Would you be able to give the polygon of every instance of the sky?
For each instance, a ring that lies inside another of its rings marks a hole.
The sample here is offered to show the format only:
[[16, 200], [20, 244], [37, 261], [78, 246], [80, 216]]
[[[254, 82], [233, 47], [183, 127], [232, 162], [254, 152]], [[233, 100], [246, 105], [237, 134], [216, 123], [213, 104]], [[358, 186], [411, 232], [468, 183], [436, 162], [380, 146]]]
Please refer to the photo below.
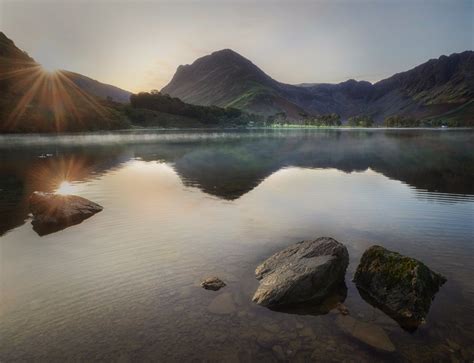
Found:
[[210, 0], [164, 1], [65, 0], [61, 1], [21, 0], [0, 0], [0, 29], [20, 47], [48, 69], [67, 69], [133, 92], [160, 89], [168, 83], [179, 65], [192, 63], [195, 59], [220, 49], [231, 48], [250, 60], [272, 77], [282, 82], [294, 84], [302, 83], [341, 82], [351, 78], [373, 82], [406, 70], [440, 55], [474, 49], [474, 0], [429, 1], [413, 0], [359, 1], [355, 0], [311, 1], [296, 0], [290, 1], [256, 0], [252, 1]]

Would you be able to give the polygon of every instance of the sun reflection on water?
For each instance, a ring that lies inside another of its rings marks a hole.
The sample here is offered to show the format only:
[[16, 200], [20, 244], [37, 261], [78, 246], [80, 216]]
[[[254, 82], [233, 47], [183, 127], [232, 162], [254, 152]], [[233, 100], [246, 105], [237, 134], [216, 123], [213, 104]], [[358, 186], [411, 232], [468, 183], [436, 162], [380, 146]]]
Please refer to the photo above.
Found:
[[65, 195], [73, 194], [76, 190], [76, 189], [74, 185], [67, 181], [62, 181], [56, 190], [56, 194]]

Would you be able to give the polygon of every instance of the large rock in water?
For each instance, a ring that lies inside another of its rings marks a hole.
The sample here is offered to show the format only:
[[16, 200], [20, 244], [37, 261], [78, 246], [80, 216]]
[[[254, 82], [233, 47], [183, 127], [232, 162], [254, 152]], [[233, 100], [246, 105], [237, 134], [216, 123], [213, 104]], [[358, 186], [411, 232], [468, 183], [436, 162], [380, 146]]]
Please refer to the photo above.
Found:
[[77, 224], [97, 213], [102, 211], [103, 207], [93, 202], [81, 197], [73, 195], [62, 195], [51, 193], [35, 192], [30, 196], [29, 203], [30, 210], [33, 215], [33, 220], [32, 222], [34, 230], [40, 235], [52, 233], [65, 228], [69, 226]]
[[432, 271], [420, 261], [388, 250], [380, 246], [372, 246], [364, 252], [354, 277], [355, 282], [363, 298], [375, 307], [379, 308], [398, 322], [404, 328], [411, 331], [417, 328], [424, 320], [429, 311], [432, 300], [439, 289], [447, 280], [441, 275]]
[[255, 272], [257, 278], [261, 283], [253, 297], [253, 301], [261, 305], [269, 307], [275, 307], [296, 304], [308, 301], [321, 301], [335, 288], [344, 282], [344, 278], [349, 259], [346, 247], [334, 239], [326, 237], [322, 237], [315, 240], [299, 242], [273, 255], [258, 266]]

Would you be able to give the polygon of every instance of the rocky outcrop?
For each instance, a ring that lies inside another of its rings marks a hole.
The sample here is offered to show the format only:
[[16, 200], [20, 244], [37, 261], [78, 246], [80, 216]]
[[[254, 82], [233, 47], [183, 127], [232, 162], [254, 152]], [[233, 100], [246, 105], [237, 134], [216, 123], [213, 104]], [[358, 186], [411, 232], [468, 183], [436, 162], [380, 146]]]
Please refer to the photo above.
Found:
[[334, 239], [326, 237], [322, 237], [315, 240], [299, 242], [273, 255], [258, 266], [255, 272], [257, 278], [261, 282], [253, 297], [253, 301], [261, 305], [269, 307], [280, 307], [310, 301], [318, 302], [325, 299], [335, 287], [339, 286], [344, 282], [344, 278], [349, 259], [346, 247]]
[[102, 211], [103, 207], [93, 202], [81, 197], [73, 195], [63, 195], [51, 193], [35, 192], [30, 196], [29, 203], [30, 211], [34, 217], [32, 222], [34, 229], [38, 234], [43, 235], [54, 232], [79, 223], [97, 213]]
[[205, 289], [207, 290], [211, 290], [216, 291], [227, 285], [223, 282], [223, 281], [216, 277], [209, 277], [207, 278], [201, 282], [201, 286]]
[[356, 285], [364, 299], [375, 307], [379, 308], [398, 322], [404, 328], [408, 330], [414, 330], [423, 322], [430, 309], [431, 302], [441, 286], [446, 282], [446, 278], [439, 274], [432, 271], [424, 264], [417, 260], [386, 249], [380, 246], [372, 246], [364, 252], [354, 277]]

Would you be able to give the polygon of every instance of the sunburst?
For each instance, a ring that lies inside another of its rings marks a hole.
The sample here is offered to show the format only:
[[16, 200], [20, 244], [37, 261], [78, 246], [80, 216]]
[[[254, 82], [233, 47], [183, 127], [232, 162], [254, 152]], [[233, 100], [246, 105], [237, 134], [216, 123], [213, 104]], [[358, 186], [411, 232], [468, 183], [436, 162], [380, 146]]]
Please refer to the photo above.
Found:
[[[8, 88], [13, 103], [9, 108], [5, 124], [7, 129], [14, 129], [20, 121], [32, 109], [45, 117], [39, 117], [39, 123], [49, 119], [54, 120], [54, 130], [59, 132], [68, 128], [68, 122], [75, 122], [80, 126], [84, 121], [85, 116], [92, 113], [103, 117], [107, 117], [107, 111], [96, 99], [85, 92], [74, 83], [71, 72], [48, 69], [34, 62], [14, 61], [0, 58], [0, 80], [8, 82]], [[46, 127], [49, 125], [37, 125]]]

